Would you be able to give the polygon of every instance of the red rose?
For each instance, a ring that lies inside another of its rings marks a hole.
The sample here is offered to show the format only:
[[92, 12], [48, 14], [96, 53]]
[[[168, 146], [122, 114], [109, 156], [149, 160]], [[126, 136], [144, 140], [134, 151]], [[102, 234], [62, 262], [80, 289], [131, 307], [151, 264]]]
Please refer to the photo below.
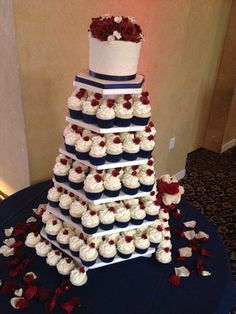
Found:
[[102, 41], [106, 41], [108, 37], [108, 36], [112, 35], [116, 28], [116, 24], [114, 21], [114, 17], [112, 17], [101, 19], [99, 16], [98, 18], [94, 18], [93, 17], [92, 22], [90, 25], [90, 30], [94, 38], [96, 38]]
[[122, 38], [121, 39], [126, 41], [139, 42], [141, 38], [140, 37], [141, 33], [141, 29], [140, 28], [137, 24], [134, 24], [126, 17], [122, 19], [122, 20], [118, 26], [118, 32], [120, 32], [122, 36]]
[[165, 182], [160, 182], [159, 187], [159, 192], [162, 193], [166, 193], [172, 195], [174, 195], [178, 193], [179, 191], [179, 183], [175, 182], [173, 182], [169, 184]]

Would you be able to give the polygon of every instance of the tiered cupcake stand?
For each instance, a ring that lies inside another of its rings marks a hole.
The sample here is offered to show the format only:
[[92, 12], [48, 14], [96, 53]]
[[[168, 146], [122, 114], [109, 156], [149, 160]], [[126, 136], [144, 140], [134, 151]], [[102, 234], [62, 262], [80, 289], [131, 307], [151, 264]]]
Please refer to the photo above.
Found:
[[[122, 83], [114, 81], [107, 81], [91, 77], [87, 71], [82, 71], [75, 77], [74, 86], [80, 88], [84, 88], [90, 91], [101, 93], [105, 98], [111, 96], [122, 94], [136, 94], [141, 93], [144, 80], [143, 75], [137, 75], [135, 80], [122, 82]], [[116, 197], [108, 197], [104, 195], [99, 199], [95, 200], [91, 200], [87, 198], [82, 190], [74, 190], [66, 183], [57, 182], [54, 178], [53, 182], [57, 185], [79, 197], [82, 200], [96, 204], [101, 204], [116, 201], [142, 197], [147, 195], [151, 192], [144, 192], [140, 191], [134, 195], [129, 195], [122, 192]], [[89, 161], [80, 160], [73, 154], [67, 152], [64, 146], [60, 146], [59, 152], [92, 168], [100, 170], [146, 164], [149, 159], [143, 158], [139, 158], [134, 161], [128, 161], [122, 160], [115, 163], [107, 162], [103, 165], [97, 166], [92, 165]], [[144, 130], [145, 126], [130, 125], [129, 127], [124, 127], [100, 128], [96, 125], [88, 124], [80, 120], [73, 119], [69, 117], [66, 117], [66, 121], [99, 134], [116, 133], [135, 131], [140, 131]], [[154, 221], [145, 221], [139, 226], [130, 223], [126, 228], [120, 228], [115, 226], [110, 230], [104, 230], [100, 229], [94, 234], [88, 236], [96, 237], [109, 235], [114, 233], [128, 231], [128, 230], [137, 229], [151, 225]], [[69, 216], [66, 216], [62, 214], [59, 208], [51, 207], [48, 203], [46, 210], [48, 211], [61, 220], [68, 223], [82, 232], [83, 230], [81, 224], [74, 223]], [[82, 264], [79, 258], [73, 256], [69, 250], [65, 250], [60, 247], [58, 242], [48, 239], [44, 227], [41, 231], [41, 236], [49, 241], [63, 252], [74, 259], [76, 265], [80, 265]], [[117, 255], [111, 263], [104, 263], [98, 258], [95, 264], [87, 269], [93, 269], [128, 260], [128, 259], [123, 259]], [[145, 254], [138, 254], [135, 251], [129, 259], [141, 257], [149, 257], [154, 253], [155, 249], [150, 247]]]

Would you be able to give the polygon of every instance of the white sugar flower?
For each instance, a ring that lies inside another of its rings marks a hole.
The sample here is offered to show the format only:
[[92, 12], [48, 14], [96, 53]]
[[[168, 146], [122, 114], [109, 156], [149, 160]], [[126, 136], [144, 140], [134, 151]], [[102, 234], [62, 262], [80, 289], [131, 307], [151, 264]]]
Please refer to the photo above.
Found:
[[14, 243], [15, 245], [15, 239], [13, 238], [10, 238], [6, 239], [2, 242], [9, 247], [11, 247]]
[[135, 17], [129, 17], [130, 22], [133, 24], [137, 23], [135, 22], [137, 21], [133, 18]]
[[110, 14], [103, 14], [105, 15], [101, 15], [100, 20], [108, 19], [110, 16]]
[[115, 40], [115, 36], [113, 35], [109, 35], [107, 39], [109, 42], [114, 41]]
[[15, 289], [14, 294], [15, 296], [20, 297], [23, 295], [23, 289], [21, 288], [16, 290]]
[[14, 228], [12, 227], [8, 229], [5, 229], [5, 234], [8, 238], [9, 237], [12, 235]]
[[0, 247], [0, 254], [1, 254], [5, 257], [11, 256], [14, 255], [14, 248], [10, 248], [6, 245], [4, 245]]
[[122, 36], [118, 31], [114, 31], [113, 34], [113, 35], [116, 39], [120, 39]]
[[141, 32], [140, 37], [142, 40], [144, 37], [144, 36]]
[[117, 16], [114, 18], [114, 22], [118, 23], [118, 24], [122, 21], [122, 17], [121, 16]]

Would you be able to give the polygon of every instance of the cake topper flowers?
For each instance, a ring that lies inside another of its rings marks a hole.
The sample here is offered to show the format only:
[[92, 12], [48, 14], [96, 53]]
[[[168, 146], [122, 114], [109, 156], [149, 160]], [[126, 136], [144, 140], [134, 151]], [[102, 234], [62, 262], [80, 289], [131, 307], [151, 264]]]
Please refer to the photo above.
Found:
[[115, 16], [111, 16], [107, 14], [96, 18], [92, 18], [92, 22], [89, 30], [94, 38], [98, 39], [102, 41], [112, 41], [116, 40], [129, 41], [139, 43], [143, 38], [142, 30], [133, 17]]

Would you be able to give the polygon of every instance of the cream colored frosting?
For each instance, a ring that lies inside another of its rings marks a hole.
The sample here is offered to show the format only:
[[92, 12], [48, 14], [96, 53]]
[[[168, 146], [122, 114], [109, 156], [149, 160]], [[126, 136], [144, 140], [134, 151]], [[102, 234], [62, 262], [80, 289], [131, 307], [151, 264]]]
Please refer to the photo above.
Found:
[[147, 185], [151, 185], [154, 184], [155, 180], [155, 172], [153, 172], [153, 174], [149, 176], [146, 172], [140, 171], [142, 172], [139, 172], [138, 176], [140, 183]]
[[115, 256], [117, 252], [116, 247], [116, 245], [114, 243], [112, 244], [109, 243], [109, 241], [103, 241], [99, 246], [99, 254], [104, 257], [107, 258], [109, 258]]
[[58, 154], [55, 160], [56, 164], [57, 162], [61, 162], [62, 159], [64, 159], [68, 162], [66, 163], [71, 165], [72, 164], [72, 160], [73, 159], [69, 158], [63, 154], [60, 153], [59, 156]]
[[156, 257], [159, 262], [163, 263], [167, 263], [171, 262], [172, 258], [171, 253], [171, 251], [167, 252], [162, 248], [161, 247], [157, 249], [156, 253]]
[[111, 211], [107, 209], [104, 209], [99, 211], [99, 218], [101, 223], [106, 224], [110, 224], [114, 222], [115, 218], [115, 214]]
[[59, 162], [55, 164], [53, 169], [53, 173], [56, 175], [63, 175], [63, 176], [68, 174], [70, 169], [70, 165], [68, 164], [65, 165]]
[[82, 99], [77, 98], [77, 97], [73, 95], [69, 97], [68, 100], [68, 108], [73, 110], [80, 111], [82, 110], [82, 105], [84, 100]]
[[151, 151], [153, 150], [155, 146], [155, 142], [154, 140], [150, 140], [147, 138], [143, 139], [141, 139], [140, 146], [141, 149], [145, 151]]
[[150, 201], [150, 202], [145, 203], [145, 206], [146, 214], [153, 215], [157, 215], [159, 212], [160, 207], [159, 205], [155, 205], [155, 203]]
[[90, 156], [95, 157], [102, 157], [106, 155], [106, 145], [103, 147], [99, 145], [99, 143], [94, 142], [91, 147], [89, 154]]
[[59, 201], [60, 195], [61, 197], [62, 192], [59, 192], [57, 188], [55, 187], [53, 187], [49, 189], [48, 192], [47, 196], [48, 200], [55, 202]]
[[48, 244], [46, 241], [42, 241], [41, 243], [41, 241], [37, 243], [35, 247], [36, 251], [36, 253], [38, 256], [45, 257], [51, 249], [51, 245], [48, 241]]
[[124, 140], [123, 143], [123, 150], [126, 152], [132, 153], [136, 153], [138, 152], [140, 148], [140, 144], [136, 144], [133, 140], [134, 139], [130, 139], [128, 138]]
[[75, 146], [75, 150], [79, 152], [89, 152], [90, 149], [92, 145], [92, 141], [90, 138], [88, 141], [84, 140], [85, 135], [84, 137], [80, 136], [76, 142]]
[[114, 140], [117, 136], [119, 139], [119, 136], [113, 135], [114, 136], [110, 136], [106, 141], [106, 149], [107, 153], [114, 155], [121, 154], [123, 151], [123, 147], [122, 142], [118, 143], [115, 143]]
[[108, 240], [112, 240], [116, 243], [118, 240], [120, 236], [120, 234], [121, 233], [118, 232], [105, 236], [105, 240], [110, 241]]
[[98, 182], [95, 180], [94, 175], [90, 174], [88, 174], [84, 182], [84, 190], [88, 192], [102, 192], [104, 189], [103, 183], [102, 181]]
[[150, 104], [144, 104], [140, 101], [139, 100], [137, 101], [133, 104], [133, 110], [134, 116], [139, 117], [150, 117], [151, 115], [151, 108]]
[[[70, 229], [66, 228], [62, 228], [59, 232], [56, 239], [57, 239], [58, 242], [62, 244], [67, 244], [69, 243], [70, 237], [74, 236], [73, 235], [73, 233]], [[64, 234], [65, 229], [68, 233], [69, 234]]]
[[89, 245], [84, 244], [84, 245], [81, 246], [79, 255], [82, 260], [87, 261], [92, 261], [96, 260], [98, 256], [98, 252], [96, 248], [95, 247], [93, 248]]
[[[62, 222], [58, 219], [50, 219], [46, 224], [45, 231], [49, 234], [53, 235], [57, 235], [59, 231], [62, 227]], [[57, 223], [55, 224], [52, 222], [56, 221]]]
[[154, 228], [150, 228], [149, 230], [148, 228], [148, 236], [150, 241], [154, 243], [160, 243], [162, 240], [163, 239], [162, 232], [161, 232]]
[[83, 172], [86, 173], [89, 171], [89, 167], [87, 165], [83, 164], [82, 163], [78, 161], [74, 161], [73, 164], [73, 168], [75, 168], [79, 166], [81, 167]]
[[87, 206], [82, 204], [81, 202], [76, 200], [71, 203], [69, 212], [71, 216], [78, 218], [80, 218], [82, 216], [83, 212], [85, 212], [87, 210]]
[[93, 213], [95, 213], [94, 215], [90, 214], [94, 212], [92, 211], [86, 211], [82, 214], [81, 219], [81, 221], [83, 226], [91, 228], [95, 227], [99, 225], [99, 218], [96, 212]]
[[106, 103], [103, 103], [99, 108], [96, 114], [97, 118], [101, 119], [102, 120], [107, 120], [114, 119], [115, 117], [115, 112], [113, 108], [108, 107]]
[[60, 261], [62, 257], [62, 253], [58, 250], [51, 250], [47, 255], [46, 261], [48, 265], [52, 266], [56, 266], [59, 261]]
[[121, 222], [125, 222], [129, 221], [131, 216], [130, 213], [129, 209], [128, 209], [124, 207], [120, 207], [122, 208], [118, 208], [115, 213], [115, 217], [116, 221]]
[[119, 177], [118, 176], [116, 177], [109, 173], [104, 176], [104, 188], [108, 190], [115, 191], [120, 190], [121, 188], [121, 182]]
[[141, 209], [138, 205], [137, 207], [132, 209], [131, 212], [131, 218], [139, 220], [141, 220], [145, 218], [146, 214], [145, 210]]
[[130, 206], [130, 209], [135, 208], [139, 205], [139, 199], [133, 198], [135, 199], [124, 200], [124, 204]]
[[159, 214], [159, 218], [162, 219], [169, 219], [169, 213], [164, 211], [164, 209], [160, 209]]
[[128, 242], [125, 240], [125, 237], [121, 237], [118, 241], [117, 243], [117, 247], [118, 251], [124, 254], [129, 254], [133, 253], [135, 249], [134, 242], [132, 239], [130, 242]]
[[106, 209], [106, 204], [98, 204], [90, 203], [89, 202], [88, 207], [90, 210], [95, 210], [93, 211], [99, 212], [101, 210]]
[[44, 211], [43, 215], [42, 216], [42, 222], [46, 224], [48, 220], [53, 219], [55, 216], [48, 211]]
[[37, 234], [33, 232], [30, 232], [27, 236], [25, 241], [25, 245], [28, 247], [32, 248], [36, 246], [36, 245], [41, 239], [41, 238], [40, 234]]
[[73, 201], [73, 198], [68, 194], [65, 194], [61, 195], [59, 202], [59, 206], [64, 209], [69, 209], [70, 206]]
[[147, 238], [143, 238], [142, 235], [143, 234], [137, 234], [134, 239], [134, 243], [136, 247], [142, 249], [146, 249], [150, 246], [150, 242], [148, 236]]
[[88, 100], [84, 101], [82, 108], [83, 113], [90, 115], [96, 115], [96, 113], [99, 107], [99, 105], [93, 106], [92, 107], [91, 100], [87, 99]]
[[138, 188], [140, 185], [139, 181], [137, 176], [129, 174], [124, 174], [123, 179], [122, 177], [122, 182], [126, 187], [131, 188]]
[[86, 271], [82, 272], [79, 269], [75, 268], [71, 271], [70, 276], [70, 282], [75, 286], [80, 286], [84, 285], [87, 281], [87, 276]]
[[123, 105], [124, 101], [123, 102], [117, 103], [116, 103], [114, 107], [115, 107], [114, 109], [117, 117], [124, 119], [129, 119], [133, 117], [133, 110], [132, 105], [130, 109], [125, 108]]
[[74, 169], [70, 169], [69, 173], [69, 177], [68, 177], [70, 181], [77, 183], [83, 182], [85, 178], [85, 175], [83, 171], [80, 173], [76, 172], [76, 170]]
[[72, 133], [73, 132], [69, 133], [65, 136], [65, 143], [69, 145], [73, 145], [73, 146], [75, 145], [77, 140], [79, 139], [80, 135], [80, 134], [74, 132]]
[[92, 236], [88, 236], [87, 239], [87, 244], [93, 243], [95, 244], [95, 248], [98, 248], [100, 244], [103, 240], [101, 236], [95, 236], [97, 237]]
[[171, 249], [172, 247], [171, 240], [169, 239], [164, 239], [160, 242], [159, 246], [163, 248], [167, 248]]
[[84, 243], [85, 243], [83, 239], [81, 239], [77, 236], [72, 236], [69, 240], [69, 246], [70, 250], [77, 252], [79, 252], [79, 250]]
[[74, 267], [75, 266], [73, 260], [69, 258], [62, 258], [57, 264], [56, 266], [59, 273], [63, 275], [69, 275], [71, 271]]

